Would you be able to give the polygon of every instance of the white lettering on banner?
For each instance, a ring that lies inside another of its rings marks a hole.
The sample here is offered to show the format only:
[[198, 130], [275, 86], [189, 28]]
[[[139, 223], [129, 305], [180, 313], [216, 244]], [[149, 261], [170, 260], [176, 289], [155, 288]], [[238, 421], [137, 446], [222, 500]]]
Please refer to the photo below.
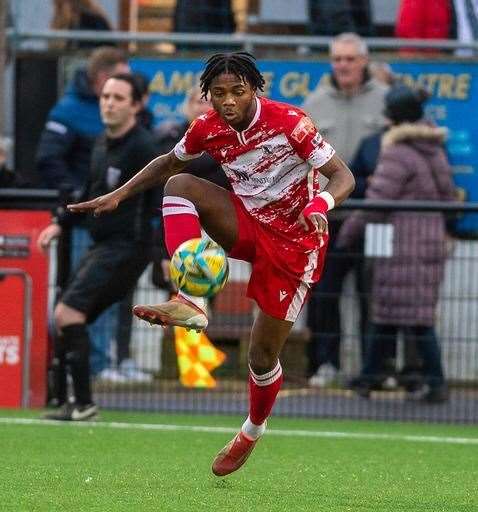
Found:
[[17, 365], [20, 361], [20, 340], [19, 336], [0, 336], [0, 365], [4, 364], [9, 365]]

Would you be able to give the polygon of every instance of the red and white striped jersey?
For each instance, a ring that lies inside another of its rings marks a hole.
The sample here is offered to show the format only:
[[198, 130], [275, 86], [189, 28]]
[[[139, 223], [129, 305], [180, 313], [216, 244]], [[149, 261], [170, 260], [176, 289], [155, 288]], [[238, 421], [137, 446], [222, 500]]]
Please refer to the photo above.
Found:
[[307, 237], [297, 221], [299, 214], [311, 198], [319, 192], [318, 169], [331, 159], [335, 150], [323, 139], [311, 120], [301, 109], [261, 97], [256, 99], [257, 105], [255, 116], [248, 127], [239, 133], [223, 120], [216, 111], [212, 110], [196, 119], [174, 149], [177, 158], [184, 161], [197, 158], [205, 151], [221, 164], [232, 186], [234, 192], [241, 200], [247, 211], [263, 225], [292, 241], [300, 241]]

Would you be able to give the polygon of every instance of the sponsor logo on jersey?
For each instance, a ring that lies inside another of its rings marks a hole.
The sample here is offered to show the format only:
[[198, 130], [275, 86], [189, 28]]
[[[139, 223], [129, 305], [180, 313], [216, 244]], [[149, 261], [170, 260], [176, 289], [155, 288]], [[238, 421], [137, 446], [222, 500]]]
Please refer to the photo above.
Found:
[[235, 170], [236, 169], [232, 169], [233, 172], [238, 179], [246, 181], [249, 181], [250, 178], [247, 172]]

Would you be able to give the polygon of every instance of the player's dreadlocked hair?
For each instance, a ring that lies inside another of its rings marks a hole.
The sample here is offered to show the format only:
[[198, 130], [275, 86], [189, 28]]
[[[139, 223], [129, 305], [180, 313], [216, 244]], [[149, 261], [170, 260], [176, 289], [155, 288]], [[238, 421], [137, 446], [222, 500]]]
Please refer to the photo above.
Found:
[[264, 78], [257, 68], [255, 62], [255, 57], [247, 52], [235, 52], [231, 53], [218, 53], [213, 55], [207, 60], [205, 69], [200, 78], [200, 86], [203, 98], [206, 98], [208, 92], [211, 84], [212, 80], [222, 73], [230, 73], [235, 75], [239, 78], [249, 83], [254, 90], [258, 89], [262, 91], [265, 83]]

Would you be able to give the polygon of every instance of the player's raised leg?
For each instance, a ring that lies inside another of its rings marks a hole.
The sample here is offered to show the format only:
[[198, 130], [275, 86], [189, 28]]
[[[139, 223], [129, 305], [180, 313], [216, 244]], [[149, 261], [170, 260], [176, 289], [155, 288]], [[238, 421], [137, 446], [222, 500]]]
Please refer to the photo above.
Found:
[[253, 325], [249, 350], [249, 415], [238, 434], [219, 452], [213, 462], [212, 470], [215, 475], [222, 476], [232, 473], [243, 465], [251, 453], [259, 439], [265, 431], [267, 418], [270, 414], [283, 380], [279, 355], [293, 324], [288, 321], [276, 319], [260, 311]]
[[[236, 241], [238, 229], [235, 208], [231, 200], [229, 192], [203, 179], [187, 174], [179, 174], [169, 179], [164, 189], [163, 214], [166, 246], [170, 255], [184, 242], [191, 239], [201, 237], [201, 225], [211, 237], [227, 251], [231, 249]], [[168, 325], [174, 325], [199, 330], [207, 328], [206, 303], [203, 297], [192, 297], [180, 291], [177, 297], [162, 304], [150, 305], [136, 305], [133, 309], [133, 313], [140, 318], [153, 324]]]

